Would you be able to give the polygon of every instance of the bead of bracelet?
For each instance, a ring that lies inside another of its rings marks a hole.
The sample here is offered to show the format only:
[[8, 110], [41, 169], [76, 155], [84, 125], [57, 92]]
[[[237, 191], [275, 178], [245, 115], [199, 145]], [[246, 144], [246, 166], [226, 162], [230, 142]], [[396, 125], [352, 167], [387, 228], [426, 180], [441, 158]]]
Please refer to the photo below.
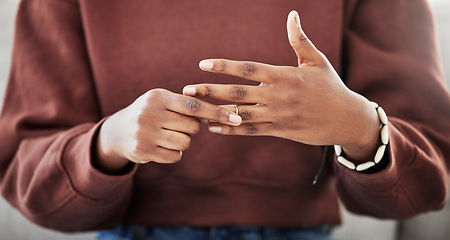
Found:
[[389, 140], [388, 123], [388, 119], [386, 114], [384, 110], [375, 102], [371, 102], [371, 103], [377, 112], [378, 117], [381, 124], [380, 131], [380, 137], [382, 145], [378, 147], [375, 155], [373, 161], [370, 161], [356, 165], [356, 164], [348, 160], [344, 157], [344, 153], [342, 147], [338, 145], [334, 145], [335, 152], [337, 156], [337, 161], [344, 166], [350, 169], [358, 171], [364, 171], [374, 166], [380, 162], [384, 155], [386, 151]]

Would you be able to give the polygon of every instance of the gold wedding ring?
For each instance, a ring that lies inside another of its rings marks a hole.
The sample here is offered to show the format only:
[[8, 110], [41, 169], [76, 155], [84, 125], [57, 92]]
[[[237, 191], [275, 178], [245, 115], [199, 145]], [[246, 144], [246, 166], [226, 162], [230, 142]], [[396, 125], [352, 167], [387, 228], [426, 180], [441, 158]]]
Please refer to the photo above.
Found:
[[237, 105], [234, 105], [235, 109], [235, 114], [238, 115], [239, 115], [239, 110]]

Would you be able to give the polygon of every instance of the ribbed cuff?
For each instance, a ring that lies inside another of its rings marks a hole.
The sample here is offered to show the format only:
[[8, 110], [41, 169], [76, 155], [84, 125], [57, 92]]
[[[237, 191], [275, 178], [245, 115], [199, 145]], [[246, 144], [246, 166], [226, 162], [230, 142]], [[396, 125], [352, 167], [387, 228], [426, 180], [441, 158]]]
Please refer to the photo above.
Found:
[[122, 175], [109, 175], [102, 172], [95, 168], [92, 164], [93, 158], [93, 154], [92, 150], [95, 145], [96, 136], [101, 126], [105, 119], [94, 125], [86, 124], [87, 125], [80, 126], [68, 142], [61, 155], [62, 157], [61, 161], [71, 181], [73, 188], [82, 195], [88, 198], [97, 199], [107, 199], [126, 192], [126, 189], [132, 185], [132, 177], [136, 170], [137, 165], [133, 165], [131, 169]]
[[[372, 191], [385, 191], [390, 189], [398, 182], [402, 172], [415, 158], [415, 151], [412, 151], [411, 146], [408, 146], [408, 142], [404, 135], [402, 135], [398, 129], [391, 125], [389, 129], [390, 141], [387, 147], [385, 157], [389, 162], [385, 169], [375, 173], [369, 174], [352, 170], [340, 164], [336, 161], [336, 168], [341, 180], [347, 185], [360, 188], [369, 189]], [[401, 156], [401, 158], [395, 157], [397, 156]], [[385, 162], [385, 159], [381, 160]]]

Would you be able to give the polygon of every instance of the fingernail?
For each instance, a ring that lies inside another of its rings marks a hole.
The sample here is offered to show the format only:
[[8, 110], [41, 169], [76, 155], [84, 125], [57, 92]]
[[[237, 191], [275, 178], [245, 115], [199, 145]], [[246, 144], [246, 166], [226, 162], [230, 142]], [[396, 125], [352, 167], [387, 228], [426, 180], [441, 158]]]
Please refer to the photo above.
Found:
[[196, 88], [191, 86], [185, 86], [183, 89], [183, 93], [184, 95], [195, 96], [196, 94]]
[[294, 19], [300, 29], [301, 29], [300, 19], [299, 15], [297, 11], [295, 11]]
[[212, 70], [214, 65], [215, 64], [211, 61], [206, 60], [202, 60], [201, 62], [200, 60], [199, 66], [201, 69], [208, 70]]
[[242, 118], [238, 115], [234, 114], [230, 114], [229, 116], [229, 120], [230, 122], [238, 125], [242, 123]]
[[208, 124], [211, 122], [209, 120], [201, 118], [200, 120], [202, 124]]
[[218, 133], [222, 132], [222, 127], [218, 126], [210, 126], [209, 129], [210, 132]]

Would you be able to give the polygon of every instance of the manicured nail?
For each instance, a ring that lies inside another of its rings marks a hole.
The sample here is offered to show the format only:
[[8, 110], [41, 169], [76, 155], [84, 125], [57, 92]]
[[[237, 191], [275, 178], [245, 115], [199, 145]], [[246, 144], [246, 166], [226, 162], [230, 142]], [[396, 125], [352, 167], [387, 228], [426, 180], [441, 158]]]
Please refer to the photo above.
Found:
[[218, 133], [222, 132], [222, 127], [218, 126], [210, 126], [209, 129], [210, 132]]
[[238, 125], [242, 123], [242, 119], [239, 115], [235, 114], [230, 114], [229, 116], [229, 120], [230, 122]]
[[211, 61], [206, 60], [202, 60], [201, 62], [200, 60], [199, 66], [201, 69], [208, 70], [212, 70], [214, 65], [215, 64]]
[[196, 94], [196, 88], [191, 86], [185, 86], [183, 89], [183, 94], [186, 95], [191, 96], [195, 96]]
[[294, 10], [293, 12], [294, 16], [294, 20], [296, 24], [297, 24], [300, 29], [301, 27], [300, 22], [300, 18], [298, 12]]

